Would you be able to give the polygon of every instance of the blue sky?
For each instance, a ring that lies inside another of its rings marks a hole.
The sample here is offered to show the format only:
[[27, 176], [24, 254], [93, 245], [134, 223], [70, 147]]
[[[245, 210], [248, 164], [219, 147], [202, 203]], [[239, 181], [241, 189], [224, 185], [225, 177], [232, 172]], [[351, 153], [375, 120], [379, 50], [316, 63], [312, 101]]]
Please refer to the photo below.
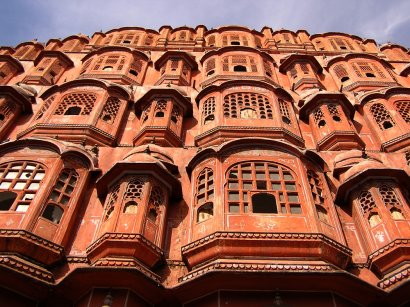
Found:
[[149, 0], [45, 0], [9, 0], [2, 5], [0, 23], [0, 45], [15, 46], [19, 43], [37, 38], [42, 43], [51, 38], [64, 38], [73, 34], [83, 33], [90, 36], [97, 31], [104, 31], [124, 26], [138, 26], [158, 30], [161, 25], [169, 24], [174, 27], [186, 25], [194, 27], [199, 24], [203, 24], [210, 28], [224, 25], [237, 24], [260, 30], [264, 25], [277, 29], [283, 28], [292, 30], [305, 29], [311, 34], [327, 32], [345, 32], [357, 35], [363, 38], [374, 38], [378, 43], [393, 42], [410, 48], [410, 0], [306, 0], [302, 1], [290, 0], [184, 0], [165, 1]]

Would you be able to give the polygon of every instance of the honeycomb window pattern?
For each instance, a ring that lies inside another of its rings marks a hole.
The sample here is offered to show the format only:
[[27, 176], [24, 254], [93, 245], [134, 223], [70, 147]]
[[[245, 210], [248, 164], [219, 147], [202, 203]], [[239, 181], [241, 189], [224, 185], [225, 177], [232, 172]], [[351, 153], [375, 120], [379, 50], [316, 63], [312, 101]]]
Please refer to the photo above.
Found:
[[358, 198], [361, 210], [363, 214], [363, 215], [367, 215], [376, 208], [376, 204], [372, 195], [369, 191], [362, 191], [359, 196]]
[[344, 77], [348, 77], [348, 73], [345, 67], [341, 64], [334, 66], [334, 71], [336, 75], [339, 79], [342, 79]]
[[118, 184], [112, 188], [109, 199], [108, 200], [105, 209], [104, 221], [108, 220], [111, 217], [114, 210], [119, 197], [120, 185]]
[[1, 165], [0, 168], [0, 195], [6, 192], [13, 192], [6, 195], [14, 195], [14, 197], [9, 197], [9, 200], [5, 202], [3, 198], [1, 203], [0, 210], [11, 210], [21, 212], [26, 212], [34, 198], [41, 184], [41, 182], [45, 176], [45, 172], [44, 168], [41, 164], [32, 162], [25, 161], [23, 162], [13, 162]]
[[63, 214], [65, 210], [69, 205], [70, 199], [72, 198], [79, 176], [73, 169], [65, 169], [61, 171], [58, 179], [53, 188], [48, 200], [47, 205], [42, 215], [45, 218], [56, 224], [59, 224], [62, 218]]
[[[269, 100], [267, 96], [259, 94], [251, 93], [234, 93], [228, 95], [224, 97], [224, 102], [223, 106], [224, 110], [224, 116], [228, 118], [248, 118], [269, 119], [273, 119], [273, 114], [271, 105]], [[243, 111], [251, 110], [253, 111], [249, 113], [243, 112]], [[245, 115], [250, 113], [252, 116]]]
[[104, 121], [110, 124], [114, 123], [115, 119], [120, 107], [120, 100], [116, 97], [109, 97], [102, 111], [100, 118]]
[[396, 125], [395, 124], [395, 123], [388, 112], [383, 104], [379, 103], [375, 103], [370, 107], [370, 111], [373, 116], [374, 119], [378, 125], [381, 130], [385, 130], [391, 128]]
[[288, 125], [292, 124], [291, 115], [289, 108], [289, 104], [285, 101], [281, 99], [279, 99], [279, 107], [281, 115], [282, 121], [283, 122]]
[[398, 101], [394, 104], [396, 109], [406, 123], [410, 124], [410, 101]]
[[226, 195], [229, 213], [255, 213], [255, 203], [253, 203], [253, 196], [260, 194], [273, 196], [275, 200], [273, 204], [266, 203], [266, 205], [275, 205], [271, 213], [294, 214], [302, 214], [301, 202], [299, 195], [297, 183], [293, 174], [289, 169], [281, 165], [270, 162], [260, 161], [254, 162], [243, 162], [232, 167], [227, 171]]
[[41, 119], [46, 111], [50, 108], [50, 106], [53, 102], [54, 101], [56, 96], [52, 96], [45, 101], [43, 105], [40, 109], [36, 115], [34, 119], [35, 120]]
[[324, 118], [324, 115], [320, 107], [318, 107], [313, 113], [313, 118], [315, 122], [318, 127], [322, 127], [326, 125], [326, 122]]
[[175, 124], [178, 124], [180, 122], [181, 116], [181, 110], [177, 105], [173, 105], [172, 107], [171, 114], [171, 122]]
[[133, 177], [130, 181], [127, 186], [126, 190], [124, 194], [124, 204], [123, 213], [126, 213], [133, 214], [137, 213], [138, 206], [138, 202], [142, 199], [145, 184], [145, 180], [141, 178], [137, 178]]
[[331, 103], [326, 105], [329, 113], [333, 120], [337, 122], [341, 122], [342, 121], [342, 117], [339, 111], [339, 106], [335, 104]]
[[164, 203], [164, 197], [162, 189], [158, 186], [154, 185], [151, 190], [149, 201], [149, 207], [147, 217], [150, 220], [155, 223], [159, 220], [157, 218], [159, 214], [161, 209], [160, 208]]
[[210, 97], [204, 102], [202, 112], [202, 116], [204, 124], [207, 124], [215, 120], [215, 112], [216, 108], [215, 97]]
[[92, 112], [97, 96], [92, 93], [83, 92], [78, 93], [72, 93], [66, 96], [62, 99], [54, 113], [54, 115], [64, 115], [67, 110], [71, 107], [78, 107], [82, 108], [79, 115], [88, 115]]
[[379, 191], [383, 201], [386, 206], [396, 206], [400, 205], [400, 204], [395, 193], [393, 188], [389, 186], [384, 185], [379, 188]]

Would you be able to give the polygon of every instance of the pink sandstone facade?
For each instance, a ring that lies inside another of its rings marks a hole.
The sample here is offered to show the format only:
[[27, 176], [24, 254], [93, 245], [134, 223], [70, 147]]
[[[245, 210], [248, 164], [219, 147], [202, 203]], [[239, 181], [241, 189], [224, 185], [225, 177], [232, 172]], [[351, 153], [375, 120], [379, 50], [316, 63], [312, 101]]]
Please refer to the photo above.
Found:
[[273, 30], [267, 27], [258, 31], [239, 26], [226, 26], [210, 30], [200, 24], [195, 28], [162, 26], [159, 31], [130, 27], [95, 33], [92, 37], [73, 35], [62, 40], [50, 39], [45, 45], [36, 41], [22, 43], [15, 47], [0, 47], [0, 258], [0, 298], [3, 306], [390, 306], [400, 306], [410, 302], [410, 54], [408, 49], [395, 44], [377, 45], [374, 40], [341, 33], [310, 34], [305, 31]]

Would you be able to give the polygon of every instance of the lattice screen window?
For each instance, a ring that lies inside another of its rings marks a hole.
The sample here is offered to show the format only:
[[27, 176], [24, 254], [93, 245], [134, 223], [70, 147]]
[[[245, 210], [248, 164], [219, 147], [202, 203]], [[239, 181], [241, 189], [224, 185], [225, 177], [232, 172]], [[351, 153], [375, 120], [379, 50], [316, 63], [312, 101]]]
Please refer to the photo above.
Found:
[[179, 67], [180, 59], [178, 58], [171, 58], [170, 61], [170, 67], [171, 71], [177, 71], [178, 67]]
[[121, 34], [116, 37], [115, 42], [114, 44], [119, 45], [138, 45], [139, 39], [140, 39], [140, 35], [137, 33], [124, 33], [126, 34]]
[[330, 39], [330, 42], [334, 50], [351, 50], [355, 49], [353, 47], [348, 40], [343, 39], [339, 38], [334, 38], [336, 39]]
[[406, 161], [408, 166], [410, 166], [410, 151], [407, 151], [405, 154]]
[[301, 71], [305, 74], [309, 74], [310, 72], [309, 67], [307, 63], [301, 63], [300, 65]]
[[148, 209], [147, 218], [154, 223], [157, 223], [159, 219], [158, 218], [161, 212], [161, 206], [164, 205], [164, 194], [162, 190], [159, 186], [156, 185], [155, 184], [151, 190], [149, 201]]
[[227, 173], [226, 195], [229, 213], [267, 213], [298, 214], [302, 214], [301, 202], [299, 197], [298, 186], [294, 176], [289, 169], [281, 165], [269, 162], [259, 161], [253, 162], [244, 162], [230, 168]]
[[313, 113], [313, 118], [316, 124], [319, 128], [322, 127], [323, 127], [327, 124], [326, 123], [325, 117], [320, 107], [318, 107]]
[[139, 58], [137, 58], [131, 63], [130, 72], [131, 74], [137, 77], [141, 72], [142, 70], [143, 65], [143, 61]]
[[343, 82], [349, 80], [349, 76], [347, 71], [345, 67], [341, 64], [334, 66], [334, 71], [337, 77]]
[[224, 110], [224, 116], [231, 118], [256, 119], [273, 119], [272, 110], [271, 104], [267, 96], [259, 94], [249, 93], [233, 93], [235, 94], [230, 94], [224, 97], [224, 102], [223, 106]]
[[54, 113], [54, 115], [88, 115], [92, 112], [97, 96], [92, 93], [87, 93], [81, 92], [83, 93], [72, 93], [64, 97], [60, 102], [57, 108]]
[[152, 35], [147, 35], [145, 38], [144, 44], [147, 45], [152, 45], [154, 41], [154, 36]]
[[369, 191], [362, 191], [359, 196], [358, 200], [362, 213], [367, 219], [371, 227], [373, 227], [381, 223], [382, 221], [379, 214], [377, 210], [376, 203], [372, 195]]
[[205, 67], [206, 75], [209, 76], [215, 73], [215, 65], [216, 63], [214, 58], [209, 59], [205, 64]]
[[147, 123], [146, 122], [149, 118], [150, 113], [151, 109], [151, 104], [150, 104], [146, 106], [143, 112], [141, 117], [142, 123], [143, 124]]
[[212, 169], [208, 168], [204, 168], [198, 176], [196, 188], [196, 204], [197, 210], [197, 222], [201, 222], [210, 218], [213, 216], [214, 187], [214, 178]]
[[396, 109], [401, 116], [405, 121], [405, 122], [410, 124], [410, 101], [396, 101], [394, 105]]
[[262, 48], [262, 41], [259, 37], [255, 36], [254, 39], [255, 37], [255, 44], [257, 48]]
[[178, 106], [174, 104], [172, 107], [171, 114], [171, 122], [175, 124], [176, 126], [181, 120], [181, 115], [182, 111], [181, 110]]
[[234, 45], [239, 45], [248, 46], [248, 38], [245, 36], [243, 35], [233, 34], [231, 35], [224, 35], [222, 38], [222, 44], [223, 46]]
[[5, 98], [0, 97], [0, 127], [2, 127], [7, 120], [12, 114], [15, 109], [15, 105], [10, 100], [6, 100]]
[[65, 211], [68, 206], [79, 178], [79, 175], [72, 169], [65, 169], [61, 171], [59, 178], [58, 178], [48, 199], [46, 208], [42, 214], [43, 217], [47, 219], [56, 224], [59, 224]]
[[84, 63], [80, 73], [80, 75], [85, 73], [90, 66], [90, 63], [91, 65], [93, 59], [91, 58], [89, 59]]
[[215, 36], [216, 35], [211, 35], [208, 39], [208, 46], [212, 47], [215, 46], [216, 41]]
[[165, 115], [166, 110], [168, 105], [168, 102], [164, 100], [160, 100], [158, 101], [157, 101], [154, 112], [154, 116], [157, 117], [164, 117]]
[[402, 206], [398, 199], [396, 194], [394, 190], [391, 186], [383, 185], [379, 188], [379, 192], [381, 196], [382, 200], [384, 204], [389, 210], [391, 215], [393, 219], [398, 220], [403, 219], [405, 218], [403, 214]]
[[342, 117], [339, 111], [339, 107], [340, 108], [338, 105], [330, 103], [331, 104], [327, 104], [327, 108], [329, 113], [333, 120], [337, 122], [341, 122], [342, 121]]
[[76, 39], [72, 39], [67, 41], [63, 44], [62, 49], [62, 51], [67, 52], [73, 51], [72, 50], [77, 41]]
[[34, 198], [40, 186], [42, 180], [45, 176], [45, 170], [41, 164], [27, 161], [23, 161], [21, 162], [12, 162], [0, 165], [0, 211], [5, 211], [9, 210], [21, 212], [26, 212]]
[[144, 191], [145, 184], [145, 180], [142, 178], [135, 177], [130, 180], [130, 181], [127, 186], [124, 196], [124, 200], [123, 213], [135, 214], [137, 212], [139, 204], [142, 199]]
[[270, 63], [268, 61], [264, 60], [263, 62], [265, 73], [267, 76], [272, 77], [273, 73], [272, 71], [272, 67]]
[[108, 35], [105, 39], [102, 44], [104, 45], [108, 45], [110, 44], [113, 37], [113, 34], [109, 34], [111, 35]]
[[293, 79], [295, 79], [297, 76], [297, 71], [294, 65], [290, 70], [290, 74]]
[[109, 97], [107, 100], [105, 105], [101, 113], [101, 114], [100, 118], [104, 121], [110, 124], [114, 123], [115, 119], [120, 107], [120, 101], [118, 98], [114, 97]]
[[322, 183], [319, 177], [314, 171], [310, 170], [307, 173], [310, 190], [313, 198], [317, 214], [320, 221], [327, 223], [329, 223], [328, 214], [327, 210], [324, 203], [324, 195]]
[[9, 66], [8, 63], [0, 63], [0, 85], [6, 78], [6, 77], [12, 74], [12, 71]]
[[103, 56], [100, 56], [95, 64], [93, 68], [94, 71], [120, 71], [123, 69], [124, 65], [126, 62], [126, 58], [125, 56], [115, 55], [107, 55]]
[[210, 97], [204, 102], [202, 112], [203, 123], [206, 125], [207, 124], [214, 121], [215, 119], [215, 110], [216, 108], [215, 97]]
[[395, 123], [391, 117], [389, 112], [388, 112], [383, 104], [379, 103], [375, 103], [370, 107], [370, 111], [373, 116], [374, 119], [378, 125], [381, 130], [385, 130], [391, 128], [396, 125], [395, 124]]
[[288, 125], [291, 125], [292, 123], [292, 119], [290, 110], [289, 103], [281, 99], [279, 99], [279, 106], [282, 122], [283, 122]]
[[106, 205], [105, 208], [104, 221], [108, 220], [112, 215], [113, 213], [119, 197], [120, 185], [118, 184], [111, 189], [111, 192]]
[[44, 113], [49, 109], [51, 104], [52, 104], [55, 99], [56, 96], [52, 96], [45, 101], [43, 105], [38, 112], [35, 117], [34, 120], [37, 120], [43, 117]]

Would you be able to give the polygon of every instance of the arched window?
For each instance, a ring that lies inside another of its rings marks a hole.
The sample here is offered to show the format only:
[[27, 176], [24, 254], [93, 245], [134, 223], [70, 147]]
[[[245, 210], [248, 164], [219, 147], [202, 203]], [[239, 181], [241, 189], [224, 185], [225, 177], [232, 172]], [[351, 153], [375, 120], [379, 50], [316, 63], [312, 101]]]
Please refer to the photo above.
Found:
[[216, 59], [212, 58], [210, 59], [206, 62], [205, 67], [206, 75], [209, 76], [213, 75], [215, 72], [215, 60]]
[[40, 184], [45, 175], [45, 171], [42, 165], [38, 163], [24, 161], [26, 162], [12, 162], [0, 165], [0, 210], [3, 211], [10, 210], [22, 212], [26, 212], [35, 196], [37, 191], [40, 187]]
[[88, 115], [92, 112], [97, 96], [92, 93], [87, 93], [81, 92], [83, 93], [72, 93], [65, 96], [60, 102], [53, 115], [63, 115], [72, 107], [76, 107], [81, 108], [81, 112], [78, 113], [78, 115]]
[[115, 119], [120, 107], [120, 101], [118, 98], [114, 97], [109, 97], [106, 102], [100, 116], [101, 119], [106, 122], [110, 124], [112, 124], [115, 120]]
[[202, 114], [203, 122], [205, 125], [209, 123], [214, 121], [215, 117], [215, 97], [209, 97], [204, 103], [202, 109]]
[[326, 126], [326, 123], [323, 112], [322, 111], [319, 106], [319, 108], [316, 109], [313, 114], [314, 120], [318, 127], [320, 128]]
[[155, 224], [159, 221], [158, 216], [159, 216], [161, 212], [161, 208], [160, 208], [164, 203], [164, 196], [162, 191], [160, 187], [158, 186], [154, 186], [152, 187], [150, 196], [148, 209], [147, 218], [152, 222]]
[[82, 109], [80, 107], [76, 106], [70, 106], [72, 107], [68, 107], [66, 111], [65, 110], [64, 115], [79, 115], [81, 113]]
[[209, 47], [213, 47], [215, 44], [215, 35], [211, 35], [208, 39], [208, 45]]
[[362, 191], [359, 196], [358, 199], [361, 210], [363, 215], [368, 221], [370, 226], [373, 227], [381, 223], [381, 219], [379, 213], [378, 214], [376, 203], [372, 195], [369, 191]]
[[105, 208], [105, 212], [103, 220], [104, 221], [108, 220], [113, 214], [115, 207], [116, 204], [118, 200], [120, 188], [120, 187], [119, 183], [112, 188], [109, 198]]
[[319, 177], [314, 171], [310, 170], [307, 173], [308, 180], [310, 189], [314, 202], [317, 214], [320, 221], [327, 223], [329, 223], [328, 216], [327, 208], [325, 207], [324, 200], [324, 193], [322, 183]]
[[332, 117], [332, 118], [335, 122], [339, 122], [343, 119], [342, 118], [339, 111], [339, 106], [338, 106], [335, 104], [327, 104], [327, 108], [329, 112], [329, 113]]
[[258, 70], [257, 66], [256, 61], [253, 57], [249, 56], [235, 55], [233, 56], [227, 56], [223, 58], [222, 63], [223, 67], [223, 71], [228, 72], [228, 71], [241, 72], [257, 72]]
[[334, 71], [337, 77], [338, 78], [342, 81], [340, 82], [344, 82], [350, 79], [347, 71], [345, 67], [341, 64], [334, 66]]
[[124, 196], [124, 200], [123, 213], [134, 214], [136, 214], [138, 209], [138, 204], [141, 200], [143, 195], [144, 185], [145, 187], [145, 181], [139, 178], [133, 178], [128, 184]]
[[380, 187], [379, 188], [379, 192], [381, 196], [382, 200], [384, 204], [389, 210], [391, 215], [393, 219], [404, 219], [404, 217], [401, 208], [401, 204], [399, 201], [393, 188], [389, 186], [385, 185], [384, 185]]
[[165, 112], [167, 108], [167, 101], [163, 100], [161, 100], [156, 103], [154, 114], [155, 117], [163, 117], [165, 116]]
[[406, 123], [410, 124], [410, 101], [396, 101], [394, 105], [396, 109]]
[[289, 169], [281, 165], [270, 162], [259, 161], [253, 162], [244, 162], [236, 165], [230, 168], [227, 173], [226, 195], [227, 199], [229, 213], [268, 213], [297, 214], [301, 214], [302, 212], [297, 184], [294, 176]]
[[[248, 118], [269, 119], [273, 119], [272, 109], [271, 104], [267, 96], [259, 94], [249, 93], [233, 93], [235, 94], [230, 94], [224, 97], [224, 102], [223, 106], [224, 110], [224, 116], [231, 118]], [[245, 112], [242, 110], [249, 110]]]
[[97, 71], [121, 71], [124, 67], [126, 63], [126, 58], [125, 56], [115, 55], [101, 55], [96, 62], [93, 67], [92, 70]]
[[213, 173], [212, 169], [208, 168], [204, 168], [198, 176], [196, 187], [196, 195], [197, 217], [197, 222], [200, 222], [210, 218], [213, 216], [213, 210], [214, 188], [214, 180]]
[[279, 99], [279, 107], [281, 115], [282, 122], [288, 125], [292, 124], [292, 119], [291, 114], [288, 103], [281, 99]]
[[65, 169], [61, 171], [61, 172], [59, 177], [56, 182], [50, 195], [47, 202], [47, 206], [42, 215], [45, 218], [51, 221], [56, 224], [60, 223], [62, 216], [65, 210], [68, 206], [73, 194], [79, 177], [77, 173], [72, 169]]
[[395, 123], [391, 117], [390, 114], [382, 103], [375, 103], [370, 107], [370, 111], [372, 114], [374, 119], [378, 125], [381, 130], [386, 130], [391, 128], [396, 125], [395, 124]]

